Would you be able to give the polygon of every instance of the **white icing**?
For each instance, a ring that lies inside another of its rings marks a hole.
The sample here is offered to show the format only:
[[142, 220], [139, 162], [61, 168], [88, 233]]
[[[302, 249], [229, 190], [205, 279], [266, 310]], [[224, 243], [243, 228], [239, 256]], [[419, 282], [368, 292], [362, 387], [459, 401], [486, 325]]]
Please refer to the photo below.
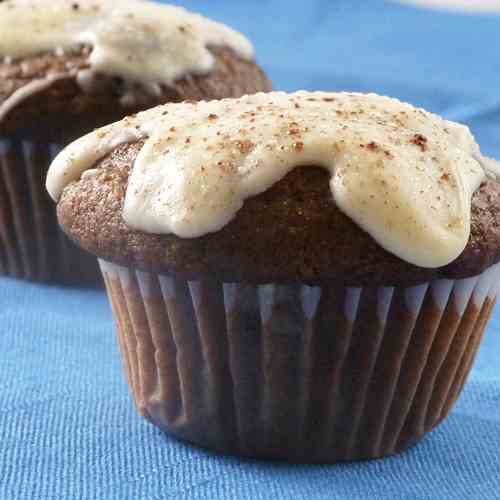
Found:
[[52, 0], [43, 2], [39, 0], [9, 0], [0, 3], [0, 57], [7, 61], [48, 52], [61, 56], [84, 45], [93, 47], [89, 57], [89, 69], [81, 70], [76, 76], [82, 88], [91, 88], [94, 84], [94, 75], [99, 74], [122, 77], [129, 87], [124, 99], [130, 101], [134, 84], [140, 84], [142, 89], [154, 95], [161, 91], [161, 84], [170, 84], [186, 74], [204, 74], [213, 69], [214, 58], [207, 47], [214, 46], [226, 46], [233, 49], [241, 58], [254, 59], [254, 50], [249, 41], [242, 35], [224, 25], [190, 12], [180, 7], [159, 4], [142, 0]]
[[15, 108], [19, 106], [23, 102], [30, 97], [43, 91], [49, 88], [58, 80], [64, 79], [68, 77], [68, 75], [52, 75], [46, 78], [34, 80], [20, 88], [12, 94], [4, 101], [0, 103], [0, 122]]
[[316, 165], [330, 170], [332, 194], [339, 208], [365, 230], [384, 248], [410, 263], [430, 268], [443, 266], [455, 260], [464, 250], [470, 234], [471, 197], [485, 177], [479, 149], [467, 127], [449, 121], [396, 100], [371, 94], [304, 92], [289, 94], [277, 92], [211, 102], [172, 104], [158, 107], [92, 133], [69, 146], [54, 162], [49, 172], [46, 186], [56, 201], [68, 183], [75, 180], [119, 144], [143, 138], [145, 142], [132, 168], [122, 216], [130, 227], [150, 233], [172, 233], [185, 238], [197, 237], [220, 229], [233, 219], [245, 200], [268, 189], [298, 165]]
[[495, 178], [500, 178], [500, 161], [484, 156], [478, 155], [476, 159], [483, 167], [485, 171], [490, 177]]

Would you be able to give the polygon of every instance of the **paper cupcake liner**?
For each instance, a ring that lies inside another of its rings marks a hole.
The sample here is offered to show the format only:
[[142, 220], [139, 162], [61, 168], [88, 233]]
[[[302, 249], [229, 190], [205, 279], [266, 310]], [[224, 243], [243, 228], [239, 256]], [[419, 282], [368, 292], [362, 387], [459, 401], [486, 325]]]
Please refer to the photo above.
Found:
[[478, 277], [458, 281], [443, 280], [413, 287], [348, 288], [339, 286], [271, 285], [260, 286], [209, 281], [184, 281], [100, 262], [118, 326], [118, 338], [131, 391], [140, 413], [157, 426], [177, 437], [214, 450], [237, 455], [302, 462], [330, 462], [381, 457], [399, 452], [414, 444], [445, 418], [463, 387], [497, 296], [500, 278], [500, 264], [492, 267]]
[[0, 274], [14, 277], [39, 281], [48, 281], [86, 283], [98, 282], [101, 276], [95, 260], [76, 247], [63, 233], [58, 227], [55, 205], [45, 190], [45, 179], [48, 168], [52, 160], [61, 149], [61, 145], [10, 138], [0, 138]]

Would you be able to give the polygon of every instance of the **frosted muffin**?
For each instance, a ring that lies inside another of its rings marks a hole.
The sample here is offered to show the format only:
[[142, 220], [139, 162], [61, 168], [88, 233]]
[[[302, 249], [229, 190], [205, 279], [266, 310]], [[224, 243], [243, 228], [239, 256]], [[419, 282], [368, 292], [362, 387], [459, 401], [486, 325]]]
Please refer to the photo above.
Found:
[[140, 413], [173, 435], [212, 449], [240, 455], [307, 462], [329, 462], [380, 457], [406, 449], [443, 421], [462, 389], [498, 293], [500, 249], [500, 186], [495, 179], [499, 164], [482, 156], [468, 128], [392, 99], [375, 95], [300, 92], [296, 94], [274, 93], [211, 102], [164, 105], [85, 136], [61, 153], [50, 168], [47, 187], [58, 204], [59, 221], [67, 235], [100, 260], [117, 323], [126, 373]]
[[0, 229], [0, 274], [37, 280], [91, 281], [98, 277], [99, 271], [95, 262], [71, 244], [58, 229], [54, 207], [44, 189], [46, 172], [53, 157], [65, 145], [93, 129], [118, 120], [129, 114], [166, 102], [234, 97], [270, 89], [270, 83], [254, 61], [254, 52], [250, 42], [241, 35], [227, 27], [177, 7], [135, 0], [106, 1], [84, 0], [53, 0], [49, 3], [35, 0], [8, 0], [0, 3]]

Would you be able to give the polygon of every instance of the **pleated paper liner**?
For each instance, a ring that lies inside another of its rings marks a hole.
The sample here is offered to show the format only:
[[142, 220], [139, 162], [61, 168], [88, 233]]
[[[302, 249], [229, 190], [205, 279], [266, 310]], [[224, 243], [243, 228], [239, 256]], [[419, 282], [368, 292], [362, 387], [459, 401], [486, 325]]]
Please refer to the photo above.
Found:
[[61, 149], [61, 145], [11, 138], [0, 138], [0, 274], [18, 278], [40, 281], [53, 281], [67, 283], [82, 283], [91, 284], [100, 282], [100, 273], [94, 259], [76, 247], [60, 230], [57, 221], [55, 205], [45, 190], [45, 179], [50, 162]]
[[330, 462], [375, 458], [397, 453], [413, 445], [447, 416], [466, 380], [496, 299], [500, 278], [500, 264], [492, 267], [478, 277], [455, 281], [444, 280], [413, 287], [347, 288], [338, 286], [272, 285], [259, 286], [205, 281], [186, 282], [166, 276], [144, 273], [100, 262], [118, 326], [118, 336], [125, 369], [137, 409], [150, 421], [174, 436], [217, 451], [236, 455], [301, 462]]

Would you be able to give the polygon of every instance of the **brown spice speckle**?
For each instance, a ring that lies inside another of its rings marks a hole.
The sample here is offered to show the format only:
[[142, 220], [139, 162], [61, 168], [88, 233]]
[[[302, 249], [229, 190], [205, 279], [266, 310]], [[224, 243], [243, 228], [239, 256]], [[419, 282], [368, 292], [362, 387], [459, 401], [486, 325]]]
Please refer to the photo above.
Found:
[[421, 134], [415, 134], [409, 142], [419, 147], [424, 152], [427, 150], [428, 146], [428, 139], [424, 136]]
[[236, 144], [241, 154], [247, 154], [249, 153], [255, 149], [255, 144], [249, 140], [243, 140], [241, 141], [237, 141]]

